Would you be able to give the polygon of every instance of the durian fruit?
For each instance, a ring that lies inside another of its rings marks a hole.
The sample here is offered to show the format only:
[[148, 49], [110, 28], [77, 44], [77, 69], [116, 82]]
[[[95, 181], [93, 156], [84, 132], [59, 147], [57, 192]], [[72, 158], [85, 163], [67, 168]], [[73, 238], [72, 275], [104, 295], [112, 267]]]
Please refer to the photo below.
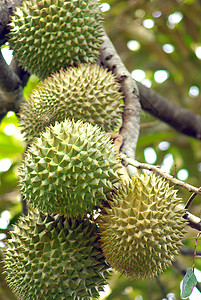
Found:
[[20, 115], [22, 129], [28, 142], [31, 143], [34, 137], [39, 136], [39, 133], [45, 129], [45, 127], [57, 121], [61, 122], [66, 118], [74, 118], [76, 120], [82, 119], [84, 122], [88, 122], [99, 125], [104, 131], [113, 131], [116, 126], [120, 124], [120, 122], [122, 111], [122, 94], [120, 91], [120, 86], [112, 72], [108, 72], [98, 65], [92, 65], [82, 64], [76, 68], [70, 68], [66, 71], [63, 70], [48, 78], [32, 92], [32, 94], [29, 99], [25, 101], [21, 108]]
[[82, 220], [74, 219], [68, 219], [60, 215], [46, 214], [30, 211], [28, 216], [23, 216], [11, 232], [11, 238], [7, 242], [7, 246], [4, 251], [4, 268], [9, 285], [14, 292], [20, 299], [29, 300], [37, 300], [41, 299], [50, 300], [54, 299], [58, 300], [65, 299], [73, 300], [92, 299], [99, 296], [99, 293], [107, 282], [110, 273], [109, 268], [102, 253], [97, 235], [97, 226], [87, 219]]
[[100, 45], [102, 41], [102, 14], [101, 14], [98, 0], [43, 0], [39, 1], [33, 0], [25, 0], [21, 7], [17, 7], [10, 25], [10, 42], [11, 46], [14, 51], [14, 55], [18, 61], [28, 72], [33, 73], [43, 80], [53, 72], [61, 69], [61, 67], [75, 66], [81, 63], [94, 63], [98, 58], [100, 50]]
[[103, 201], [107, 201], [107, 196], [114, 188], [116, 183], [120, 182], [121, 163], [117, 152], [106, 134], [100, 130], [99, 126], [93, 126], [89, 123], [77, 122], [67, 120], [61, 123], [56, 122], [55, 126], [51, 126], [42, 134], [40, 138], [36, 139], [25, 155], [24, 161], [22, 163], [19, 171], [19, 182], [22, 194], [28, 202], [45, 212], [49, 212], [63, 214], [70, 217], [83, 216], [102, 206]]
[[166, 180], [152, 174], [137, 175], [131, 180], [125, 182], [113, 199], [112, 207], [107, 209], [99, 218], [100, 233], [103, 252], [109, 264], [117, 271], [133, 279], [143, 280], [147, 278], [153, 278], [170, 266], [182, 245], [182, 239], [184, 238], [186, 221], [182, 217], [186, 211], [177, 206], [182, 202], [176, 195], [176, 190], [169, 186]]

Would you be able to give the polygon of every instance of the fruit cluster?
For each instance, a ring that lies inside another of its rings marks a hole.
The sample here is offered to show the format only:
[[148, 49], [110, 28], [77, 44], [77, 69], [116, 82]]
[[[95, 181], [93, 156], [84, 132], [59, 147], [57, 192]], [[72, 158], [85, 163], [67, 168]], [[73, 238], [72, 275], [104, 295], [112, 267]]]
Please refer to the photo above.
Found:
[[94, 0], [27, 0], [16, 10], [10, 25], [10, 42], [17, 60], [28, 71], [37, 75], [44, 81], [40, 83], [21, 107], [20, 118], [22, 131], [28, 144], [28, 148], [19, 169], [19, 183], [22, 195], [29, 205], [29, 216], [22, 216], [8, 240], [4, 255], [5, 271], [8, 283], [19, 299], [90, 299], [97, 297], [107, 282], [112, 268], [132, 278], [140, 279], [151, 278], [166, 269], [175, 258], [185, 233], [185, 223], [182, 218], [184, 211], [178, 208], [180, 201], [176, 195], [176, 191], [162, 179], [154, 175], [141, 175], [126, 180], [121, 177], [122, 169], [121, 160], [106, 132], [115, 130], [120, 124], [123, 96], [115, 76], [95, 63], [99, 57], [102, 31], [102, 18], [98, 1]]

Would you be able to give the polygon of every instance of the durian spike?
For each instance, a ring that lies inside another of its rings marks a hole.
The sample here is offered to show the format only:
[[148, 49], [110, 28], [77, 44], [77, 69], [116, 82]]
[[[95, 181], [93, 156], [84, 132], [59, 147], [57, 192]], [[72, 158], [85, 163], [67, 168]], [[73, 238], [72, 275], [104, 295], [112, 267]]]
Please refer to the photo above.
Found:
[[177, 198], [175, 190], [171, 187], [167, 181], [162, 178], [151, 173], [136, 176], [126, 182], [124, 182], [113, 197], [110, 207], [105, 207], [98, 219], [99, 229], [103, 252], [109, 264], [117, 271], [131, 278], [142, 280], [155, 277], [170, 266], [177, 256], [186, 232], [185, 227], [187, 223], [183, 218], [185, 210], [180, 208], [181, 199]]
[[117, 81], [115, 76], [110, 72], [97, 65], [91, 65], [81, 64], [79, 67], [66, 70], [62, 70], [48, 78], [32, 91], [31, 97], [22, 104], [20, 112], [20, 117], [21, 127], [26, 139], [29, 144], [33, 142], [34, 137], [38, 137], [40, 133], [46, 129], [50, 124], [54, 125], [55, 121], [61, 122], [66, 118], [74, 118], [75, 121], [82, 120], [85, 122], [89, 122], [93, 125], [98, 125], [105, 131], [112, 131], [119, 126], [120, 126], [123, 106], [123, 96], [120, 90], [120, 85]]
[[40, 138], [35, 139], [34, 143], [27, 151], [19, 171], [19, 183], [21, 188], [21, 192], [27, 202], [45, 212], [49, 212], [63, 214], [69, 217], [85, 216], [92, 213], [101, 207], [105, 201], [108, 201], [109, 194], [121, 183], [121, 177], [122, 165], [119, 156], [109, 138], [105, 132], [101, 131], [99, 127], [80, 121], [73, 121], [68, 120], [60, 123], [56, 122], [55, 126], [51, 126], [42, 134]]
[[20, 220], [11, 233], [11, 239], [8, 240], [3, 253], [4, 259], [4, 269], [9, 286], [19, 299], [26, 300], [35, 300], [44, 299], [48, 300], [69, 299], [83, 299], [88, 300], [99, 297], [99, 292], [102, 291], [110, 274], [109, 268], [101, 251], [96, 224], [86, 219], [67, 219], [61, 215], [46, 214], [36, 211], [30, 211], [28, 216], [21, 217]]
[[62, 67], [77, 66], [81, 63], [95, 63], [98, 59], [100, 51], [100, 47], [102, 40], [102, 15], [100, 10], [99, 1], [93, 0], [88, 0], [78, 1], [70, 0], [66, 1], [62, 0], [48, 0], [42, 1], [28, 0], [23, 2], [21, 6], [16, 8], [11, 20], [10, 26], [9, 43], [14, 51], [14, 55], [21, 66], [30, 73], [37, 75], [42, 81], [52, 73], [61, 69]]

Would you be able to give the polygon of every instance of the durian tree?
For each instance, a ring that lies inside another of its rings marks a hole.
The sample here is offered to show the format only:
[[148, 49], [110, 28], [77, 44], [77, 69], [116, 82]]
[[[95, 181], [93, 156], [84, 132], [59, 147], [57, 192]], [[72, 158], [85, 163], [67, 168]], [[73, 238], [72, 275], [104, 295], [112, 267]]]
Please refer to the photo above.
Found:
[[[0, 4], [1, 12], [1, 45], [8, 41], [14, 51], [11, 66], [7, 65], [1, 53], [0, 69], [1, 118], [11, 109], [19, 116], [20, 126], [26, 146], [23, 158], [18, 169], [18, 185], [21, 191], [22, 215], [15, 224], [3, 252], [4, 272], [9, 286], [18, 299], [97, 299], [115, 270], [123, 279], [128, 278], [128, 286], [135, 280], [141, 281], [156, 278], [161, 286], [160, 275], [174, 263], [175, 268], [186, 274], [176, 259], [181, 251], [188, 225], [200, 232], [200, 219], [187, 211], [195, 196], [201, 192], [195, 185], [187, 184], [162, 171], [159, 167], [141, 163], [135, 160], [137, 143], [139, 136], [141, 108], [172, 126], [181, 133], [200, 139], [201, 133], [201, 120], [200, 116], [169, 102], [158, 94], [135, 80], [126, 68], [104, 29], [103, 18], [99, 1], [91, 0], [82, 1], [76, 0], [27, 0], [23, 1], [4, 1]], [[173, 184], [194, 193], [189, 200], [179, 197]], [[141, 7], [132, 3], [121, 2], [125, 12], [134, 6], [138, 14]], [[27, 98], [26, 90], [35, 79], [35, 87]], [[199, 284], [195, 281], [194, 286], [201, 290]], [[120, 299], [132, 299], [122, 295]], [[107, 299], [117, 299], [111, 295]]]

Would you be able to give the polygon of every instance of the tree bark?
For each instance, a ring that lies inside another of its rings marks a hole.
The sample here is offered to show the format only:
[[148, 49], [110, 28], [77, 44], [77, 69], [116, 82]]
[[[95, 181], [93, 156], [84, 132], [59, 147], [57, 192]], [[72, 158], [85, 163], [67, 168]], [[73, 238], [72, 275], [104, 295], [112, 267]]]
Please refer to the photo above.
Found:
[[116, 76], [121, 85], [121, 89], [124, 95], [123, 125], [120, 130], [120, 134], [123, 138], [123, 143], [121, 147], [120, 151], [124, 153], [130, 157], [135, 158], [135, 154], [140, 127], [140, 115], [141, 107], [139, 101], [139, 93], [136, 82], [131, 78], [130, 74], [122, 62], [113, 45], [105, 32], [103, 36], [103, 41], [101, 55], [101, 61], [102, 65], [112, 71]]
[[151, 114], [157, 118], [165, 122], [171, 126], [178, 131], [182, 133], [195, 138], [201, 140], [201, 116], [197, 115], [193, 113], [188, 110], [178, 106], [178, 105], [174, 104], [163, 97], [151, 89], [146, 87], [142, 83], [137, 82], [139, 90], [140, 96], [140, 102], [143, 110], [144, 110]]
[[0, 3], [0, 46], [4, 44], [7, 40], [8, 39], [7, 35], [9, 31], [7, 25], [10, 21], [10, 18], [16, 6], [18, 6], [24, 1], [22, 0], [1, 0]]
[[0, 120], [3, 118], [6, 113], [10, 110], [17, 112], [18, 112], [20, 106], [23, 100], [23, 89], [20, 78], [17, 76], [15, 72], [14, 73], [8, 64], [6, 63], [0, 51]]

